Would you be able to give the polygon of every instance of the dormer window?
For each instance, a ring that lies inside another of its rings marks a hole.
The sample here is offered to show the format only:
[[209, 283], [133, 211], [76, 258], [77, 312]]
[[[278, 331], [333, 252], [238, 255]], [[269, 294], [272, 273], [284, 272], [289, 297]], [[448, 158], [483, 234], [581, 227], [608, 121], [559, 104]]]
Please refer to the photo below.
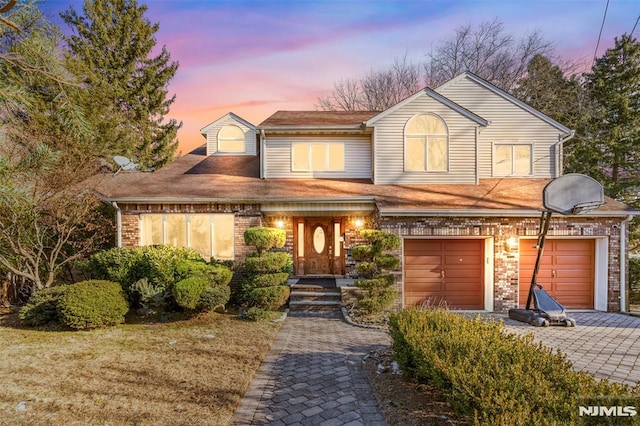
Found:
[[421, 114], [411, 118], [407, 123], [405, 129], [405, 171], [437, 172], [448, 171], [448, 131], [445, 122], [438, 116], [431, 114]]
[[245, 136], [243, 131], [240, 127], [233, 125], [228, 125], [219, 130], [218, 137], [218, 152], [225, 153], [240, 153], [245, 152]]

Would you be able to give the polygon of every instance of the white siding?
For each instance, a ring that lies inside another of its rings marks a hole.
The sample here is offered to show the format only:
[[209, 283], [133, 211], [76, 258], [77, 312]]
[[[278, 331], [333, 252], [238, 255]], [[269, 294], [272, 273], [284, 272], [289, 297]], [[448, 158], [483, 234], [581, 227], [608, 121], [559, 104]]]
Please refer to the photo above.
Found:
[[[264, 150], [264, 162], [265, 178], [362, 178], [366, 179], [372, 177], [371, 166], [371, 141], [369, 137], [351, 137], [347, 136], [337, 137], [297, 137], [271, 136], [267, 135]], [[291, 147], [293, 142], [345, 142], [345, 171], [323, 172], [292, 172], [291, 161]]]
[[533, 143], [534, 177], [546, 178], [555, 177], [556, 155], [553, 150], [561, 135], [559, 130], [504, 98], [486, 88], [467, 78], [463, 78], [438, 89], [439, 93], [490, 122], [486, 128], [481, 128], [478, 144], [479, 158], [479, 178], [492, 177], [492, 163], [493, 143]]
[[218, 139], [217, 141], [218, 134], [221, 128], [227, 125], [234, 125], [242, 129], [245, 133], [245, 153], [230, 153], [226, 155], [256, 155], [256, 131], [248, 127], [244, 124], [236, 120], [231, 116], [226, 116], [216, 122], [215, 126], [211, 126], [207, 131], [206, 135], [207, 145], [207, 155], [217, 154], [218, 148]]
[[[397, 111], [381, 119], [375, 123], [375, 136], [376, 140], [375, 167], [376, 172], [374, 180], [375, 184], [411, 184], [434, 183], [476, 183], [476, 156], [475, 135], [476, 123], [425, 94]], [[408, 120], [415, 115], [424, 113], [434, 113], [444, 120], [448, 128], [449, 140], [449, 169], [445, 172], [404, 172], [404, 128]]]

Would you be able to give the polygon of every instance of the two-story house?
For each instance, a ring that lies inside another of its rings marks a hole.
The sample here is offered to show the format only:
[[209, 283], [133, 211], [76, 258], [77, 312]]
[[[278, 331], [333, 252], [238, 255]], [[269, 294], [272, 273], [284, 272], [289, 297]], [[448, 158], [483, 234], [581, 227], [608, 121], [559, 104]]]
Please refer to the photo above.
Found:
[[[354, 277], [350, 248], [360, 243], [359, 228], [378, 228], [401, 236], [401, 268], [397, 276], [398, 307], [445, 299], [452, 308], [502, 312], [524, 304], [532, 273], [544, 185], [562, 173], [562, 146], [573, 134], [571, 130], [474, 75], [466, 72], [436, 89], [424, 89], [387, 110], [375, 112], [278, 111], [257, 126], [230, 112], [201, 129], [207, 144], [154, 173], [120, 173], [102, 183], [99, 190], [117, 209], [118, 244], [124, 246], [167, 244], [191, 247], [208, 257], [241, 261], [250, 249], [244, 245], [243, 233], [248, 227], [262, 225], [284, 228], [287, 233], [286, 249], [294, 256], [294, 276], [323, 275]], [[626, 206], [607, 197], [605, 205], [584, 215], [554, 216], [545, 249], [545, 257], [538, 281], [566, 307], [614, 311], [625, 310], [627, 223], [632, 213]]]

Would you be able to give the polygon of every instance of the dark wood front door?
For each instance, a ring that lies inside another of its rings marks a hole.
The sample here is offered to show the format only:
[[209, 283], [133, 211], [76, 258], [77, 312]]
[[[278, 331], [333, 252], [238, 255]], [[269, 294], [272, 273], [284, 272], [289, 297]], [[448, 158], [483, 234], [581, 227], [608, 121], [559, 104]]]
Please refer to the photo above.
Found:
[[304, 241], [305, 249], [305, 275], [316, 275], [331, 274], [331, 260], [333, 256], [333, 236], [332, 221], [325, 219], [309, 219], [306, 221]]
[[342, 219], [321, 217], [315, 218], [298, 217], [294, 219], [294, 261], [295, 267], [293, 272], [297, 275], [344, 275], [344, 258], [343, 239], [344, 225]]

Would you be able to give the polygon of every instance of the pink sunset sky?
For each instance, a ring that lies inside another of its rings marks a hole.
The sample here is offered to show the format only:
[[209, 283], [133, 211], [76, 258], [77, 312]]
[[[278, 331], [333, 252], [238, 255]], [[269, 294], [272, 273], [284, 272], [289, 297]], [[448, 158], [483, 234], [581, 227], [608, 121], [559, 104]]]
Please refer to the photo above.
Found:
[[[517, 36], [537, 29], [554, 44], [556, 56], [592, 62], [607, 0], [550, 0], [390, 1], [372, 0], [280, 1], [147, 0], [138, 2], [148, 4], [147, 19], [161, 25], [156, 35], [158, 46], [166, 45], [171, 57], [181, 65], [169, 88], [169, 94], [177, 96], [168, 116], [184, 123], [179, 133], [179, 152], [185, 153], [205, 142], [199, 129], [231, 111], [256, 125], [278, 110], [314, 110], [319, 96], [330, 91], [335, 81], [346, 78], [356, 78], [376, 69], [384, 68], [406, 53], [410, 60], [421, 63], [433, 45], [452, 35], [458, 26], [497, 19], [503, 22], [507, 31]], [[614, 37], [631, 32], [640, 13], [640, 3], [636, 0], [610, 0], [597, 56], [613, 45]], [[57, 14], [73, 5], [78, 12], [82, 7], [82, 0], [44, 0], [40, 7], [67, 33]]]

